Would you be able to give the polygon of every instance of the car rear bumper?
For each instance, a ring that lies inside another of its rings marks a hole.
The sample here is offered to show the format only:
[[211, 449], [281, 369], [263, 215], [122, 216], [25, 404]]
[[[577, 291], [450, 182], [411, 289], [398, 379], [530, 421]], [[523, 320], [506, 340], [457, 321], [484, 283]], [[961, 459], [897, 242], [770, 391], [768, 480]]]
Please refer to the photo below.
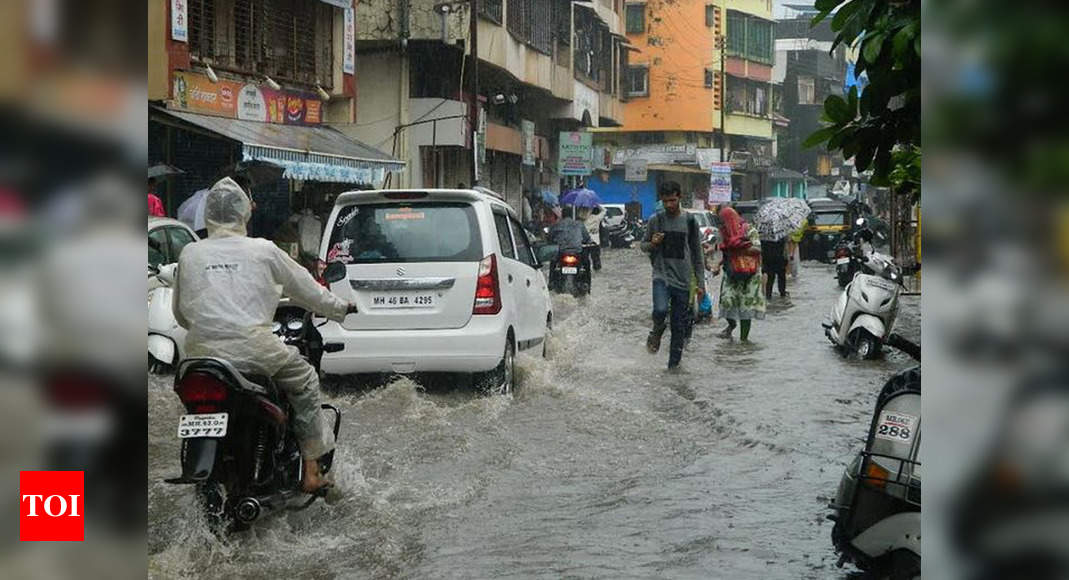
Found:
[[473, 316], [465, 327], [457, 329], [413, 330], [347, 330], [332, 321], [320, 329], [325, 349], [342, 348], [334, 352], [324, 352], [321, 363], [322, 372], [338, 375], [376, 373], [459, 372], [484, 372], [495, 368], [502, 359], [508, 328], [502, 316]]

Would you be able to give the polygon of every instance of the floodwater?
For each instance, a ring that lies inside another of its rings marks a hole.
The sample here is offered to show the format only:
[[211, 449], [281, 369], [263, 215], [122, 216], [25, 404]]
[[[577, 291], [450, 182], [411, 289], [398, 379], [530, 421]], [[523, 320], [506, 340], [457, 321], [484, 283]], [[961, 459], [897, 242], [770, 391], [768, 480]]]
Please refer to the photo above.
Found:
[[[839, 292], [830, 266], [805, 262], [799, 281], [789, 283], [790, 301], [774, 297], [765, 320], [754, 322], [750, 345], [715, 337], [722, 324], [697, 326], [680, 374], [666, 374], [668, 335], [658, 355], [648, 355], [644, 345], [651, 305], [648, 262], [638, 250], [604, 250], [604, 270], [595, 279], [593, 296], [579, 301], [554, 295], [556, 319], [549, 360], [521, 355], [515, 395], [481, 398], [462, 388], [424, 389], [405, 377], [375, 389], [332, 389], [325, 398], [344, 413], [332, 497], [303, 511], [262, 518], [252, 530], [221, 541], [212, 536], [195, 508], [192, 488], [161, 483], [179, 471], [175, 425], [182, 410], [167, 377], [149, 377], [149, 555], [151, 577], [344, 578], [845, 578], [849, 570], [836, 568], [826, 509], [844, 468], [863, 442], [879, 387], [890, 375], [915, 363], [895, 350], [876, 361], [845, 360], [832, 349], [820, 326]], [[920, 338], [919, 297], [904, 297], [897, 330], [909, 338]]]

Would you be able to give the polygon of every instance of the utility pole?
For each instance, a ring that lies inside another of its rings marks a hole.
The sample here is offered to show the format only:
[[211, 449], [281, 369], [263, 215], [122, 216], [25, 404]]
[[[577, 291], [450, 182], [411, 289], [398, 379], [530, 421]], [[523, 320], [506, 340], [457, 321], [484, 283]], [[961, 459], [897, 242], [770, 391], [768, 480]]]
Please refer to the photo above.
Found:
[[476, 186], [478, 179], [478, 150], [477, 135], [479, 128], [479, 102], [478, 98], [479, 90], [478, 24], [478, 8], [481, 0], [469, 0], [470, 16], [469, 30], [471, 62], [471, 72], [470, 76], [471, 82], [470, 95], [471, 101], [469, 110], [472, 148], [472, 162], [470, 178], [471, 186]]
[[[716, 44], [719, 52], [720, 68], [720, 78], [721, 82], [720, 87], [720, 130], [721, 134], [720, 145], [720, 162], [726, 162], [726, 154], [727, 138], [725, 122], [726, 94], [726, 80], [725, 59], [726, 45], [727, 43], [725, 34], [718, 35]], [[723, 30], [726, 31], [726, 12], [722, 10], [721, 13]]]

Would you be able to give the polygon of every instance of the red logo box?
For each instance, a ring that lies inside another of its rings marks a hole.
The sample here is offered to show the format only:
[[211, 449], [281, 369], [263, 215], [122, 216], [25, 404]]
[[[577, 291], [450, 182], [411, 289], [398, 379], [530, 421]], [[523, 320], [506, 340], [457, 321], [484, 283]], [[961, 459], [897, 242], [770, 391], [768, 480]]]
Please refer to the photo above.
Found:
[[84, 473], [80, 471], [21, 471], [19, 491], [20, 503], [20, 541], [84, 541]]

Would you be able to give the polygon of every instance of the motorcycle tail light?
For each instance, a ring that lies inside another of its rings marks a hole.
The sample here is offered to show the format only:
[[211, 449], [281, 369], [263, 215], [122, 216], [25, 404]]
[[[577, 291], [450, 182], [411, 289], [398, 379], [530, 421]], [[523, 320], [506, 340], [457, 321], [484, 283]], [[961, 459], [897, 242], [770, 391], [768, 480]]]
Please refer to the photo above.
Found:
[[889, 480], [890, 474], [888, 470], [880, 466], [874, 461], [870, 460], [865, 471], [865, 483], [871, 487], [880, 488], [884, 488]]
[[562, 259], [562, 264], [571, 266], [576, 265], [580, 262], [579, 261], [578, 257], [573, 255], [565, 255]]
[[176, 385], [174, 389], [179, 398], [188, 409], [195, 413], [201, 413], [217, 411], [222, 403], [226, 401], [228, 394], [228, 389], [226, 384], [214, 376], [206, 373], [192, 372], [185, 375]]

